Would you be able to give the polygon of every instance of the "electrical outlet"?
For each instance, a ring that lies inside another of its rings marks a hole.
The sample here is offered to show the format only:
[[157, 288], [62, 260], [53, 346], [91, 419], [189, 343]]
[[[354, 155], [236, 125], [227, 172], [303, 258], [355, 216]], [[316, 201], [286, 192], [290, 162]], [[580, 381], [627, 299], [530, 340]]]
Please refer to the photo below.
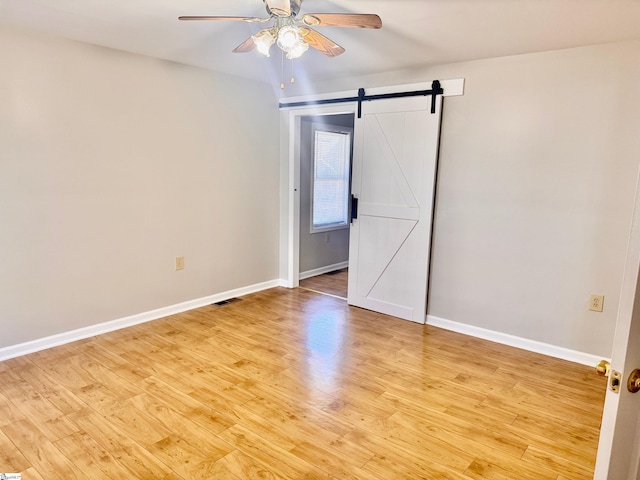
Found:
[[604, 297], [604, 295], [597, 295], [593, 294], [590, 296], [589, 309], [590, 311], [601, 312], [603, 311]]
[[175, 268], [176, 270], [180, 270], [184, 269], [185, 264], [184, 263], [184, 256], [179, 256], [175, 258]]

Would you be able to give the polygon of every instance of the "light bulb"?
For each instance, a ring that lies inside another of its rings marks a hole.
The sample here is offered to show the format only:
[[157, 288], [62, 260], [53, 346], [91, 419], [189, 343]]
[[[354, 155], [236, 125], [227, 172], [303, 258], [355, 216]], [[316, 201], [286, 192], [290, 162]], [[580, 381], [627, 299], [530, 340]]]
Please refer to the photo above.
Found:
[[284, 27], [279, 30], [277, 43], [280, 48], [286, 52], [290, 52], [290, 51], [301, 39], [299, 32], [297, 27], [290, 25], [285, 27]]
[[258, 51], [267, 57], [271, 56], [270, 55], [269, 50], [275, 41], [274, 37], [269, 30], [262, 30], [252, 37]]
[[296, 44], [292, 46], [292, 47], [285, 57], [290, 60], [298, 58], [308, 50], [309, 46], [305, 41], [299, 40]]

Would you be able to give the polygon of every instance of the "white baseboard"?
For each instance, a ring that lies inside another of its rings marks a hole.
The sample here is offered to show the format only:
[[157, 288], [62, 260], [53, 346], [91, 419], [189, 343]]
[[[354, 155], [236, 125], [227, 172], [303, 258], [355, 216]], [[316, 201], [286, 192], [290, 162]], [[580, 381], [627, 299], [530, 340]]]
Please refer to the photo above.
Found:
[[0, 348], [0, 361], [28, 354], [102, 334], [169, 316], [236, 297], [246, 295], [282, 285], [283, 281], [278, 279], [223, 292], [138, 314], [69, 331], [11, 346]]
[[577, 363], [594, 367], [603, 357], [598, 356], [536, 341], [499, 332], [456, 322], [427, 314], [427, 324], [449, 330], [479, 338], [549, 356], [570, 361]]
[[300, 272], [299, 277], [300, 280], [320, 275], [337, 270], [349, 267], [349, 261], [346, 261], [326, 266], [303, 272]]
[[[223, 292], [138, 314], [30, 341], [15, 345], [0, 348], [0, 361], [6, 360], [102, 334], [169, 316], [236, 297], [242, 296], [280, 286], [286, 287], [286, 280], [278, 279]], [[482, 328], [456, 322], [427, 314], [427, 324], [448, 330], [550, 356], [590, 366], [596, 365], [603, 357], [577, 351]], [[300, 274], [301, 279], [348, 267], [348, 261], [306, 272]]]

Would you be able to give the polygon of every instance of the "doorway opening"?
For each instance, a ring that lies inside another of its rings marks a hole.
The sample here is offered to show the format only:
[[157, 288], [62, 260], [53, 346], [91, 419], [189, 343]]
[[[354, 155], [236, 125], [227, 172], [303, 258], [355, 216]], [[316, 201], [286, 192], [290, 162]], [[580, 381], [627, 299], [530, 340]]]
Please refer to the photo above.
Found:
[[351, 173], [352, 168], [354, 113], [344, 113], [327, 115], [305, 115], [300, 118], [299, 143], [300, 186], [299, 233], [299, 276], [301, 288], [338, 297], [347, 300], [347, 279], [349, 256]]
[[348, 268], [341, 268], [343, 269], [336, 270], [300, 280], [299, 288], [314, 292], [332, 296], [343, 300], [347, 300], [348, 292]]

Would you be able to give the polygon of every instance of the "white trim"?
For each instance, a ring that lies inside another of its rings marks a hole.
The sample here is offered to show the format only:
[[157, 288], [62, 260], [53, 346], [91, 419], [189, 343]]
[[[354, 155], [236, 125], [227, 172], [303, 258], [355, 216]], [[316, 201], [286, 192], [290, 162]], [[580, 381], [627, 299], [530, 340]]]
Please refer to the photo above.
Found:
[[311, 106], [306, 108], [292, 109], [288, 110], [288, 125], [281, 125], [282, 128], [287, 128], [289, 149], [287, 153], [288, 161], [287, 165], [288, 177], [288, 185], [281, 185], [281, 198], [287, 198], [287, 236], [286, 240], [287, 268], [286, 287], [295, 288], [299, 286], [299, 270], [300, 216], [300, 139], [301, 117], [306, 116], [313, 116], [347, 114], [355, 114], [356, 104], [340, 104], [334, 105]]
[[345, 261], [331, 265], [325, 266], [303, 272], [300, 272], [299, 277], [300, 280], [320, 275], [337, 270], [349, 267], [349, 261]]
[[287, 250], [288, 254], [287, 288], [296, 288], [299, 284], [299, 249], [300, 183], [299, 160], [296, 164], [295, 158], [299, 158], [300, 152], [300, 144], [299, 140], [301, 125], [301, 117], [289, 111], [289, 125], [290, 129], [289, 138], [289, 157], [288, 180], [289, 184], [288, 197], [288, 215], [289, 219], [296, 218], [296, 222], [289, 221], [287, 235], [288, 246]]
[[589, 366], [595, 366], [603, 357], [598, 356], [536, 341], [478, 327], [460, 323], [427, 314], [427, 324], [433, 326], [487, 340], [541, 354]]
[[[343, 91], [331, 93], [319, 94], [280, 98], [281, 109], [298, 108], [308, 108], [311, 106], [295, 107], [290, 107], [286, 104], [301, 102], [305, 102], [336, 99], [337, 98], [351, 98], [359, 96], [357, 91]], [[370, 88], [366, 89], [366, 95], [378, 95], [390, 93], [395, 93], [407, 91], [415, 91], [431, 89], [433, 83], [427, 82], [418, 83]], [[443, 97], [464, 95], [464, 78], [457, 78], [459, 79], [441, 80], [440, 82], [444, 92]]]
[[[310, 209], [309, 213], [310, 223], [309, 233], [311, 234], [327, 232], [342, 229], [348, 229], [350, 226], [350, 207], [349, 197], [350, 192], [353, 146], [353, 128], [323, 123], [314, 121], [311, 126], [312, 149], [310, 174]], [[317, 160], [316, 153], [317, 132], [336, 134], [346, 136], [348, 141], [344, 145], [345, 148], [343, 152], [345, 163], [345, 171], [342, 172], [342, 178], [346, 187], [342, 205], [345, 207], [345, 215], [344, 222], [335, 222], [331, 224], [315, 227], [314, 224], [314, 209], [315, 205], [316, 167]]]
[[165, 307], [98, 324], [69, 331], [15, 345], [0, 348], [0, 361], [2, 361], [54, 347], [102, 334], [169, 316], [232, 298], [250, 294], [283, 285], [283, 280], [273, 280], [227, 291]]

